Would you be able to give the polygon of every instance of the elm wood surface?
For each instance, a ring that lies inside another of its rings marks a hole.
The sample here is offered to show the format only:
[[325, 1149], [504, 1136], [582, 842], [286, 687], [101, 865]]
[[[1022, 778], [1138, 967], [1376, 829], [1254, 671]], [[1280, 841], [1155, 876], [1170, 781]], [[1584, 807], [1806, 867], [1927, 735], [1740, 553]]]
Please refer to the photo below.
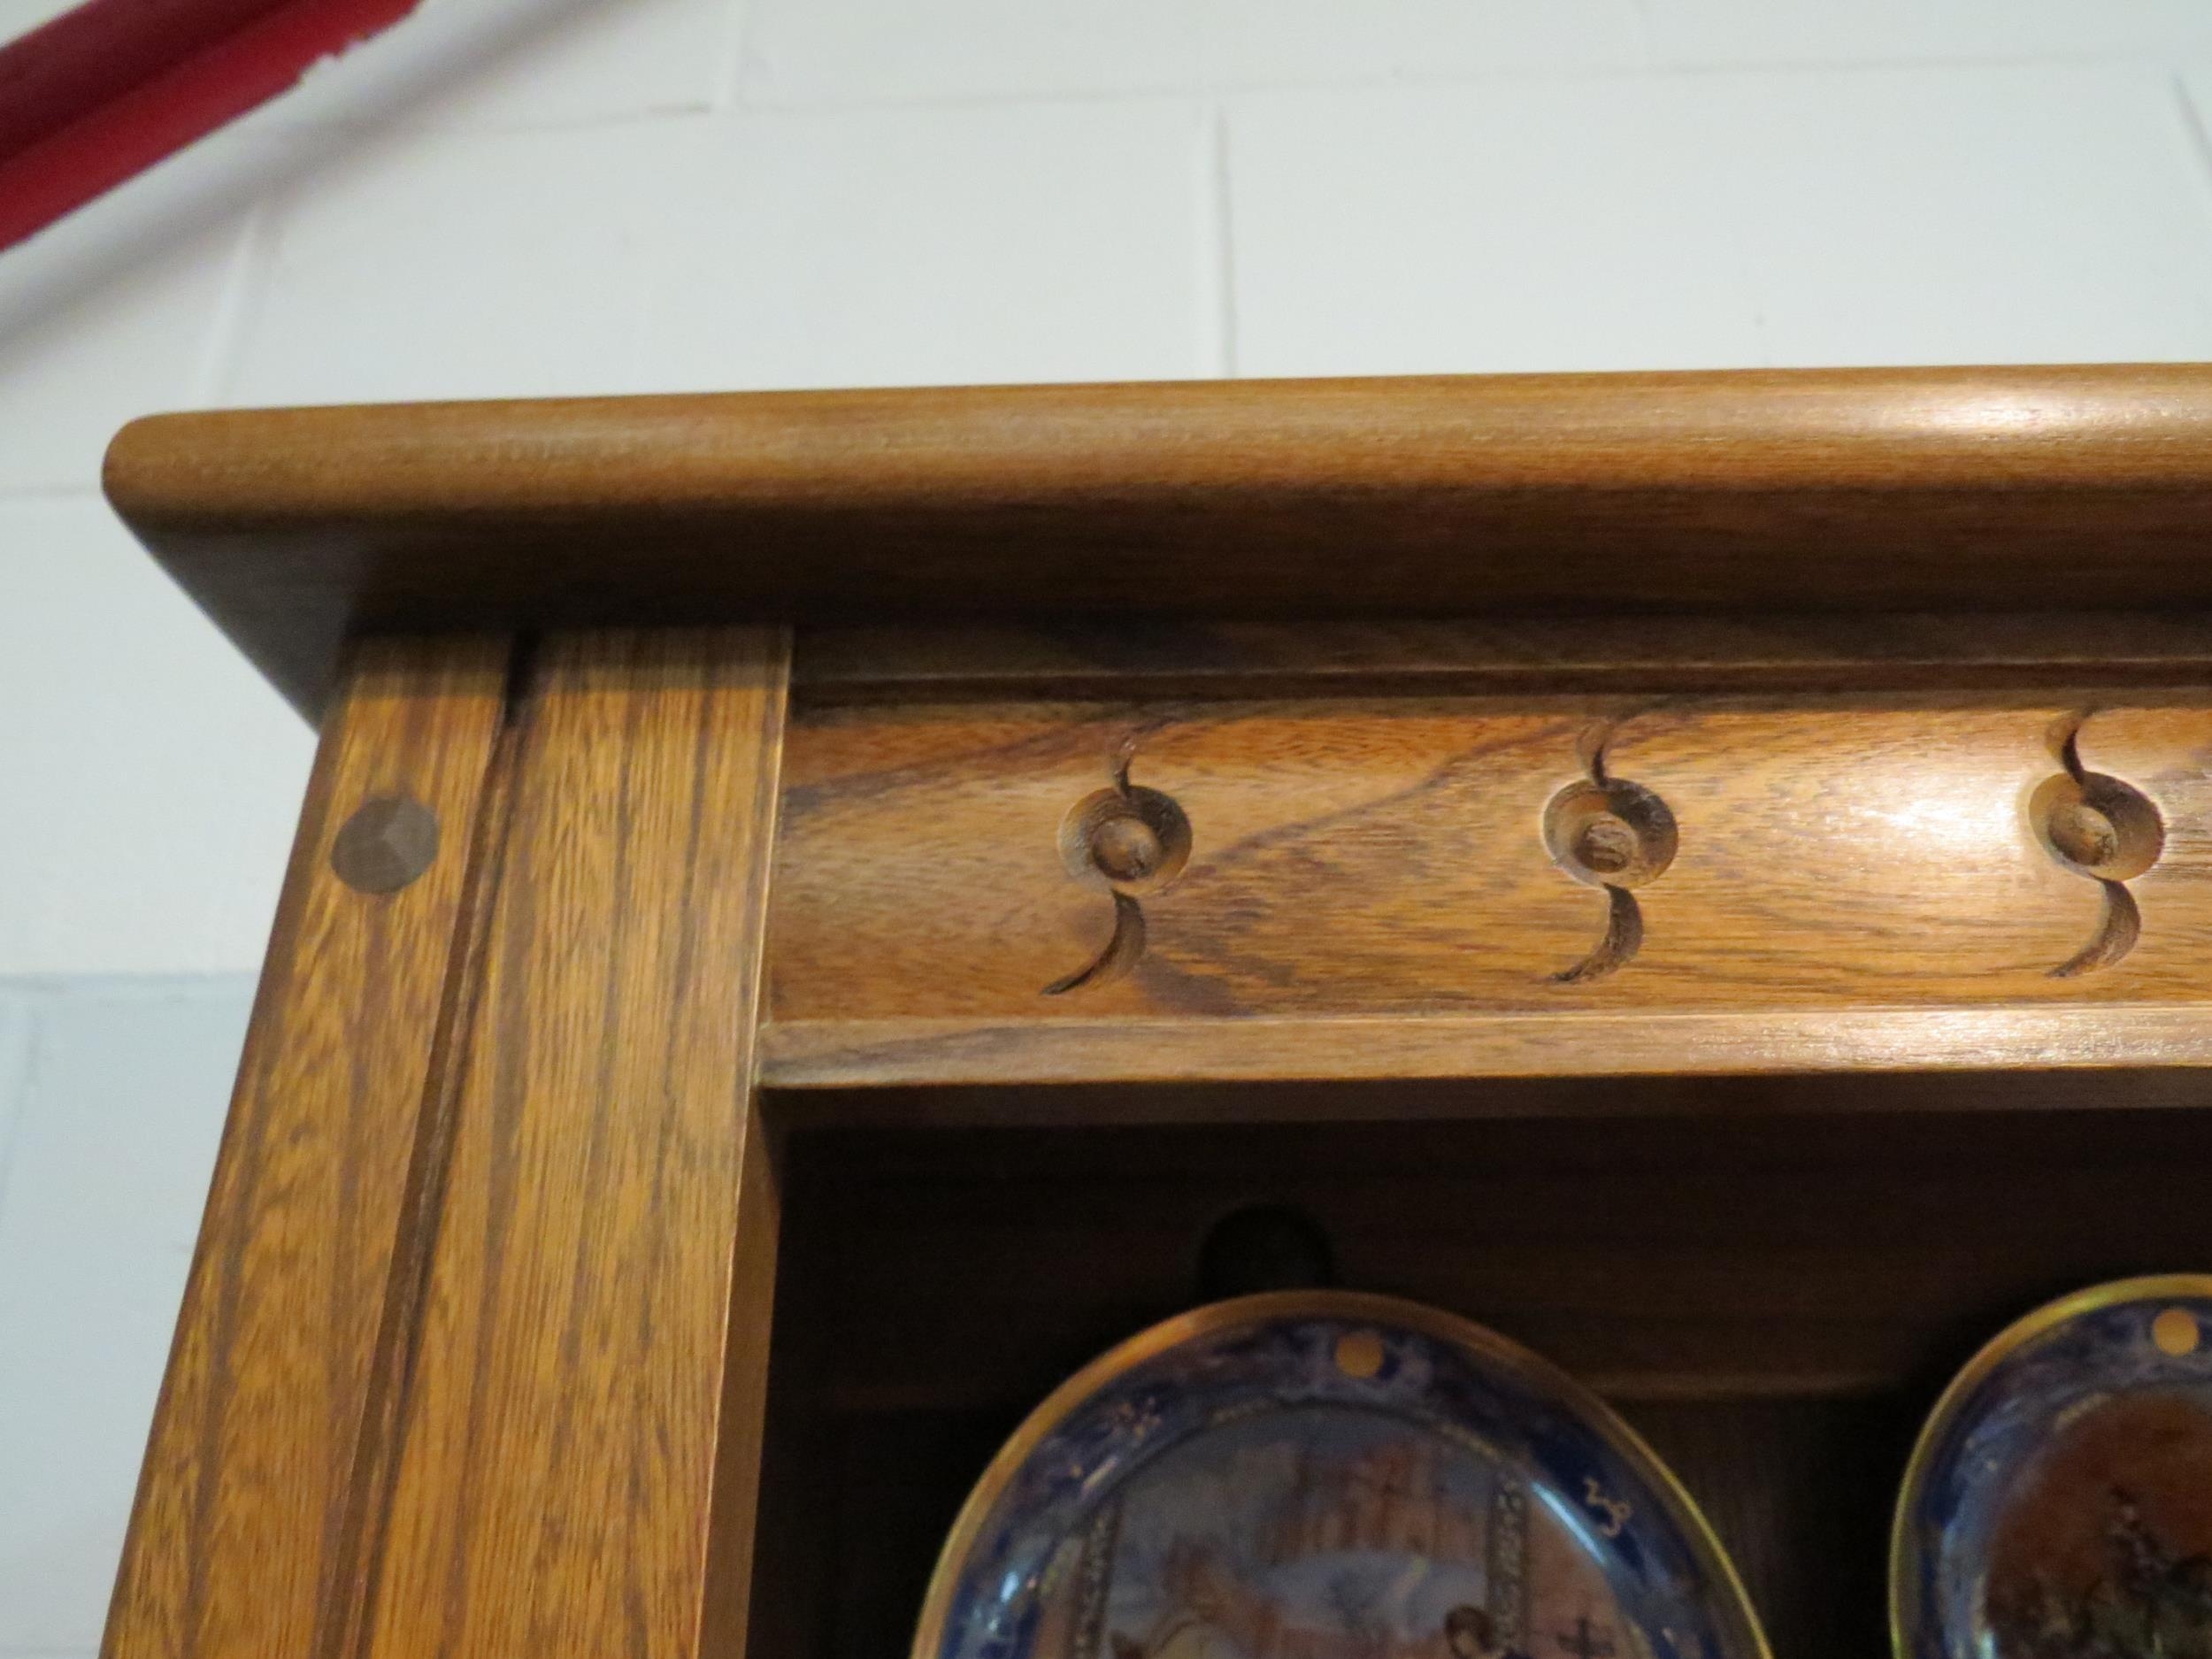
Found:
[[[754, 1513], [778, 1234], [774, 1138], [752, 1108], [753, 1026], [789, 646], [779, 629], [553, 637], [514, 680], [506, 645], [463, 641], [365, 648], [334, 710], [317, 770], [159, 1413], [105, 1645], [110, 1659], [272, 1653], [353, 1659], [380, 1653], [515, 1653], [549, 1646], [643, 1655], [742, 1655], [748, 1645]], [[389, 895], [359, 893], [329, 868], [337, 830], [361, 803], [404, 794], [438, 812], [442, 848], [425, 875]]]
[[[1489, 1079], [1671, 1074], [1715, 1077], [1847, 1071], [1857, 1075], [1940, 1068], [2108, 1068], [2212, 1065], [2212, 1036], [2203, 1007], [2001, 1007], [1932, 1010], [1905, 1008], [1560, 1016], [1551, 1013], [1265, 1018], [810, 1020], [769, 1025], [762, 1033], [762, 1081], [776, 1087], [841, 1091], [894, 1085], [1080, 1084]], [[1148, 1120], [1156, 1109], [1145, 1097], [1105, 1096], [1101, 1121]], [[1339, 1106], [1322, 1101], [1317, 1115], [1342, 1115]]]
[[[1711, 1070], [1850, 1064], [2103, 1064], [2212, 1057], [2212, 706], [2195, 694], [1999, 694], [1500, 698], [1429, 695], [1073, 703], [1013, 701], [814, 703], [791, 732], [772, 925], [767, 1064], [778, 1083], [1061, 1078]], [[1595, 767], [1663, 801], [1679, 833], [1671, 864], [1633, 884], [1640, 945], [1609, 972], [1587, 972], [1620, 903], [1545, 842], [1546, 806]], [[2164, 818], [2163, 851], [2124, 884], [2140, 921], [2131, 946], [2070, 972], [2111, 924], [2106, 885], [2052, 856], [2032, 808], [2070, 763], [2140, 789]], [[1071, 813], [1122, 786], [1168, 797], [1189, 823], [1190, 853], [1172, 878], [1118, 884], [1069, 856]]]
[[778, 1233], [774, 1146], [752, 1104], [752, 1029], [788, 661], [787, 638], [774, 629], [555, 637], [541, 652], [517, 764], [513, 826], [484, 945], [480, 1010], [466, 1044], [442, 1212], [372, 1598], [365, 1653], [740, 1655], [746, 1650], [757, 1477]]
[[769, 1086], [772, 1118], [789, 1132], [1071, 1127], [1116, 1128], [1386, 1123], [1417, 1125], [1441, 1120], [1673, 1118], [1755, 1115], [1767, 1118], [1860, 1113], [2013, 1116], [2112, 1110], [2191, 1113], [2212, 1108], [2212, 1084], [2200, 1067], [2110, 1064], [2079, 1069], [1991, 1067], [1909, 1071], [1836, 1067], [1817, 1071], [1748, 1070], [1738, 1072], [1489, 1076], [1220, 1079], [1043, 1080], [911, 1084], [877, 1079], [849, 1085]]
[[[779, 1326], [803, 1326], [811, 1367], [778, 1378], [778, 1409], [808, 1415], [818, 1476], [785, 1507], [818, 1541], [823, 1561], [790, 1578], [821, 1656], [900, 1650], [945, 1525], [999, 1440], [1052, 1386], [1115, 1341], [1194, 1304], [1202, 1240], [1220, 1216], [1256, 1202], [1292, 1204], [1329, 1232], [1343, 1285], [1413, 1296], [1491, 1325], [1598, 1384], [1677, 1466], [1735, 1555], [1780, 1653], [1863, 1657], [1879, 1650], [1886, 1519], [1916, 1425], [1955, 1365], [2012, 1316], [2060, 1289], [2200, 1253], [2207, 1142], [2194, 1113], [2127, 1110], [2125, 1088], [2078, 1082], [2077, 1109], [2030, 1115], [1951, 1110], [1998, 1079], [1837, 1079], [1813, 1111], [1791, 1109], [1792, 1080], [1620, 1079], [1571, 1092], [1612, 1097], [1612, 1116], [1556, 1116], [1558, 1085], [1514, 1087], [1524, 1117], [1453, 1123], [1187, 1126], [794, 1133], [786, 1218], [790, 1259], [809, 1263], [808, 1294], [783, 1304]], [[1707, 1111], [1694, 1127], [1646, 1116], [1703, 1089]], [[1059, 1092], [1028, 1091], [1040, 1115]], [[1245, 1089], [1259, 1116], [1272, 1091]]]
[[187, 590], [296, 703], [318, 708], [347, 631], [1041, 613], [1255, 617], [1528, 612], [2169, 609], [2212, 600], [2212, 371], [2192, 365], [1297, 381], [772, 394], [211, 413], [136, 422], [111, 448], [105, 484], [119, 511]]
[[1072, 618], [1021, 625], [825, 626], [806, 630], [795, 641], [795, 695], [803, 705], [866, 702], [1080, 701], [1462, 692], [1497, 695], [1924, 690], [2198, 687], [2212, 683], [2212, 618], [2190, 612], [2075, 612], [1726, 617], [1614, 616], [1386, 618], [1296, 623]]
[[[110, 1659], [205, 1659], [245, 1654], [345, 1654], [371, 1520], [362, 1482], [384, 1455], [406, 1368], [411, 1264], [419, 1248], [434, 1118], [464, 996], [470, 916], [484, 879], [478, 824], [500, 737], [508, 657], [503, 641], [461, 641], [369, 645], [357, 653], [331, 716], [309, 791], [147, 1455], [104, 1647]], [[330, 867], [337, 832], [364, 802], [403, 794], [437, 814], [441, 854], [413, 884], [382, 895], [354, 891]]]
[[1886, 1654], [1886, 1528], [1901, 1474], [1926, 1404], [1916, 1393], [1901, 1392], [1873, 1397], [1752, 1402], [1645, 1402], [1628, 1404], [1625, 1414], [1695, 1496], [1761, 1610], [1770, 1643], [1777, 1655], [1870, 1659]]

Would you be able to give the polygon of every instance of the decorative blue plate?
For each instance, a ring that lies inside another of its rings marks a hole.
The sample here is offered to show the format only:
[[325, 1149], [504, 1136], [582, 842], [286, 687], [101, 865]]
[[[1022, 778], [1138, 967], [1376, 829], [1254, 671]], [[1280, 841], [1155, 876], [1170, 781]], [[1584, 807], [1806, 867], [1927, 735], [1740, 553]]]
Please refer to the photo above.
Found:
[[1224, 1302], [1156, 1326], [1099, 1359], [1055, 1393], [1002, 1448], [961, 1512], [933, 1581], [913, 1650], [916, 1659], [1767, 1659], [1757, 1621], [1724, 1555], [1686, 1494], [1646, 1446], [1602, 1403], [1543, 1361], [1478, 1326], [1417, 1305], [1363, 1294], [1294, 1292]]
[[2212, 1655], [2212, 1275], [2130, 1279], [2086, 1289], [2032, 1313], [1998, 1336], [1955, 1379], [1924, 1427], [1909, 1467], [1893, 1529], [1889, 1577], [1893, 1644], [1898, 1659], [2105, 1659]]

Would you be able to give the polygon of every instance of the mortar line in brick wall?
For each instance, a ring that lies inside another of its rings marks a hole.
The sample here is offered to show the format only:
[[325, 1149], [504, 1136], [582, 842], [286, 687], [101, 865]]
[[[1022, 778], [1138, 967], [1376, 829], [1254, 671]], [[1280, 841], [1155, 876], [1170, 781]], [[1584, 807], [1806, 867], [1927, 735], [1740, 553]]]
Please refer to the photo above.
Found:
[[1683, 59], [1576, 65], [1565, 64], [1363, 71], [1355, 73], [1183, 79], [1107, 88], [1025, 89], [903, 94], [889, 92], [848, 97], [741, 91], [731, 107], [758, 115], [828, 115], [906, 111], [952, 111], [1194, 101], [1214, 96], [1225, 104], [1252, 96], [1490, 88], [1544, 88], [1593, 84], [1695, 79], [1765, 79], [1864, 74], [1982, 73], [2042, 70], [2131, 71], [2147, 75], [2172, 71], [2161, 54], [2139, 50], [1965, 57], [1792, 58], [1746, 61]]
[[[96, 479], [88, 475], [82, 481], [60, 483], [46, 481], [0, 485], [0, 507], [100, 500], [100, 489]], [[4, 1648], [0, 1648], [0, 1659], [11, 1659]], [[0, 994], [4, 994], [4, 986], [0, 986]]]
[[1209, 107], [1207, 141], [1207, 176], [1203, 188], [1210, 222], [1211, 276], [1216, 288], [1214, 298], [1215, 373], [1227, 379], [1238, 374], [1237, 325], [1234, 281], [1235, 276], [1227, 112], [1217, 100]]
[[747, 111], [751, 107], [744, 88], [744, 72], [749, 30], [754, 7], [744, 0], [725, 0], [723, 32], [718, 46], [720, 55], [709, 105], [711, 113], [725, 114]]
[[2212, 131], [2207, 128], [2205, 114], [2190, 89], [2185, 74], [2177, 72], [2170, 76], [2170, 83], [2178, 104], [2178, 112], [2198, 165], [2200, 180], [2212, 192]]
[[0, 986], [0, 1002], [12, 1003], [22, 1023], [22, 1048], [5, 1075], [0, 1075], [0, 1216], [5, 1216], [14, 1153], [37, 1081], [42, 1047], [45, 1041], [44, 1010], [55, 998], [27, 990], [12, 994]]
[[257, 198], [247, 210], [230, 257], [194, 378], [196, 401], [206, 407], [225, 403], [235, 379], [235, 370], [251, 315], [266, 296], [274, 247], [271, 203], [266, 194]]

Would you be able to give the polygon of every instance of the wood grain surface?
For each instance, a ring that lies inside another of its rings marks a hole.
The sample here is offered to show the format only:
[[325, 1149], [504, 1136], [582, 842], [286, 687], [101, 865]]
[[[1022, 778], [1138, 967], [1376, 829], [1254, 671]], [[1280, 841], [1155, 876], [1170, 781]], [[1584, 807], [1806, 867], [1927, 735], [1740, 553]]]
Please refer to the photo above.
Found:
[[[1294, 1079], [1260, 1074], [1236, 1080], [1205, 1077], [1200, 1065], [1176, 1075], [1111, 1080], [865, 1081], [841, 1087], [812, 1082], [768, 1090], [771, 1116], [790, 1133], [857, 1130], [933, 1131], [1056, 1126], [1085, 1129], [1383, 1123], [1410, 1125], [1444, 1121], [1558, 1118], [1607, 1120], [1626, 1118], [1671, 1118], [1687, 1136], [1698, 1133], [1687, 1120], [1716, 1117], [1993, 1114], [2003, 1117], [2110, 1110], [2196, 1112], [2212, 1106], [2212, 1073], [2199, 1066], [2130, 1064], [2116, 1042], [2107, 1064], [2084, 1066], [1830, 1067], [1789, 1070], [1778, 1066], [1623, 1074], [1597, 1070], [1506, 1076], [1463, 1067], [1451, 1073]], [[775, 1075], [772, 1056], [763, 1080]]]
[[1261, 617], [1531, 612], [2169, 609], [2212, 598], [2212, 369], [2172, 365], [1535, 376], [792, 393], [206, 413], [134, 423], [108, 455], [109, 496], [178, 580], [288, 695], [317, 707], [347, 630], [1026, 614]]
[[480, 1007], [464, 1056], [454, 1135], [364, 1651], [381, 1655], [577, 1653], [680, 1656], [745, 1651], [753, 1514], [777, 1237], [774, 1148], [752, 1105], [752, 1030], [789, 650], [780, 632], [558, 636], [543, 647], [526, 704], [507, 856], [485, 942]]
[[1898, 1484], [1927, 1402], [1912, 1390], [1878, 1395], [1751, 1402], [1641, 1402], [1628, 1407], [1630, 1420], [1690, 1491], [1717, 1532], [1759, 1610], [1773, 1652], [1794, 1659], [1874, 1659], [1886, 1653], [1886, 1544]]
[[[1567, 1016], [1547, 1012], [1332, 1017], [1028, 1019], [799, 1020], [767, 1026], [762, 1033], [762, 1081], [785, 1089], [839, 1091], [835, 1118], [873, 1119], [885, 1112], [853, 1093], [897, 1086], [1133, 1085], [1198, 1080], [1284, 1083], [1692, 1074], [1703, 1077], [1841, 1072], [1861, 1076], [1932, 1070], [2078, 1069], [2212, 1065], [2212, 1036], [2203, 1005], [2132, 1007], [2111, 1004], [1943, 1009], [1874, 1008], [1839, 1011], [1780, 1010]], [[1107, 1092], [1084, 1102], [1082, 1121], [1149, 1121], [1185, 1111], [1183, 1097]], [[1400, 1109], [1340, 1090], [1306, 1100], [1305, 1117], [1363, 1117]], [[974, 1096], [959, 1096], [956, 1119], [979, 1103]]]
[[[500, 641], [368, 645], [356, 655], [326, 731], [291, 864], [149, 1449], [103, 1651], [111, 1659], [200, 1659], [273, 1653], [323, 1659], [343, 1651], [365, 1555], [362, 1471], [380, 1458], [404, 1363], [408, 1257], [423, 1221], [424, 1124], [452, 1033], [472, 887], [482, 880], [477, 823], [500, 733], [508, 652]], [[386, 895], [354, 891], [329, 868], [338, 831], [364, 803], [404, 795], [437, 815], [441, 850], [419, 880]]]
[[2200, 687], [2212, 681], [2212, 620], [2197, 612], [1993, 611], [1972, 614], [1924, 613], [1721, 616], [1422, 617], [1298, 622], [1066, 617], [1015, 624], [844, 626], [807, 629], [795, 641], [795, 695], [802, 702], [1081, 701], [1425, 693], [1674, 695], [1751, 690], [1787, 693], [2096, 687]]
[[[812, 706], [794, 727], [772, 929], [770, 1070], [779, 1082], [1061, 1077], [1436, 1074], [1462, 1064], [1517, 1072], [1761, 1066], [2062, 1064], [2209, 1057], [2200, 1007], [2212, 976], [2212, 706], [2181, 693], [2137, 701], [1995, 693], [1645, 699], [1402, 696], [1095, 703], [923, 702]], [[2105, 885], [2055, 857], [2031, 810], [2066, 755], [2145, 794], [2164, 819], [2163, 851], [2124, 887], [2140, 918], [2131, 949], [2092, 971], [2063, 972], [2108, 926]], [[1574, 876], [1545, 839], [1547, 803], [1591, 778], [1594, 760], [1609, 781], [1633, 783], [1664, 802], [1679, 833], [1671, 864], [1634, 885], [1637, 949], [1609, 971], [1575, 979], [1614, 926], [1618, 903], [1588, 871]], [[1068, 853], [1065, 826], [1125, 767], [1130, 787], [1161, 791], [1187, 817], [1192, 851], [1173, 879], [1122, 892]], [[1068, 993], [1051, 994], [1068, 975], [1111, 957], [1115, 967]]]

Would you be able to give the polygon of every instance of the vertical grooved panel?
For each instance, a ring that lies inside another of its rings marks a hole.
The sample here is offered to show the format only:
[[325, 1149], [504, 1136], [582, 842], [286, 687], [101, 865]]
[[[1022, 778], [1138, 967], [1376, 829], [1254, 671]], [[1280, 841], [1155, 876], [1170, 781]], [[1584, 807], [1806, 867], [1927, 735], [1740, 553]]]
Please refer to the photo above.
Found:
[[365, 1649], [396, 1655], [565, 1652], [664, 1656], [741, 1650], [775, 1245], [773, 1150], [752, 1109], [753, 1027], [789, 657], [780, 631], [565, 635], [547, 641], [526, 704], [503, 872], [485, 939], [476, 1017], [460, 1056], [452, 1141]]
[[[388, 1390], [393, 1261], [420, 1217], [411, 1209], [421, 1118], [449, 1003], [456, 939], [472, 887], [475, 824], [501, 730], [509, 649], [502, 640], [377, 642], [357, 650], [324, 737], [245, 1050], [149, 1449], [104, 1643], [109, 1659], [319, 1654], [344, 1621], [361, 1524], [355, 1467], [374, 1453]], [[334, 874], [330, 854], [337, 833], [365, 802], [409, 795], [436, 815], [439, 849], [422, 875], [393, 893], [362, 893]]]

